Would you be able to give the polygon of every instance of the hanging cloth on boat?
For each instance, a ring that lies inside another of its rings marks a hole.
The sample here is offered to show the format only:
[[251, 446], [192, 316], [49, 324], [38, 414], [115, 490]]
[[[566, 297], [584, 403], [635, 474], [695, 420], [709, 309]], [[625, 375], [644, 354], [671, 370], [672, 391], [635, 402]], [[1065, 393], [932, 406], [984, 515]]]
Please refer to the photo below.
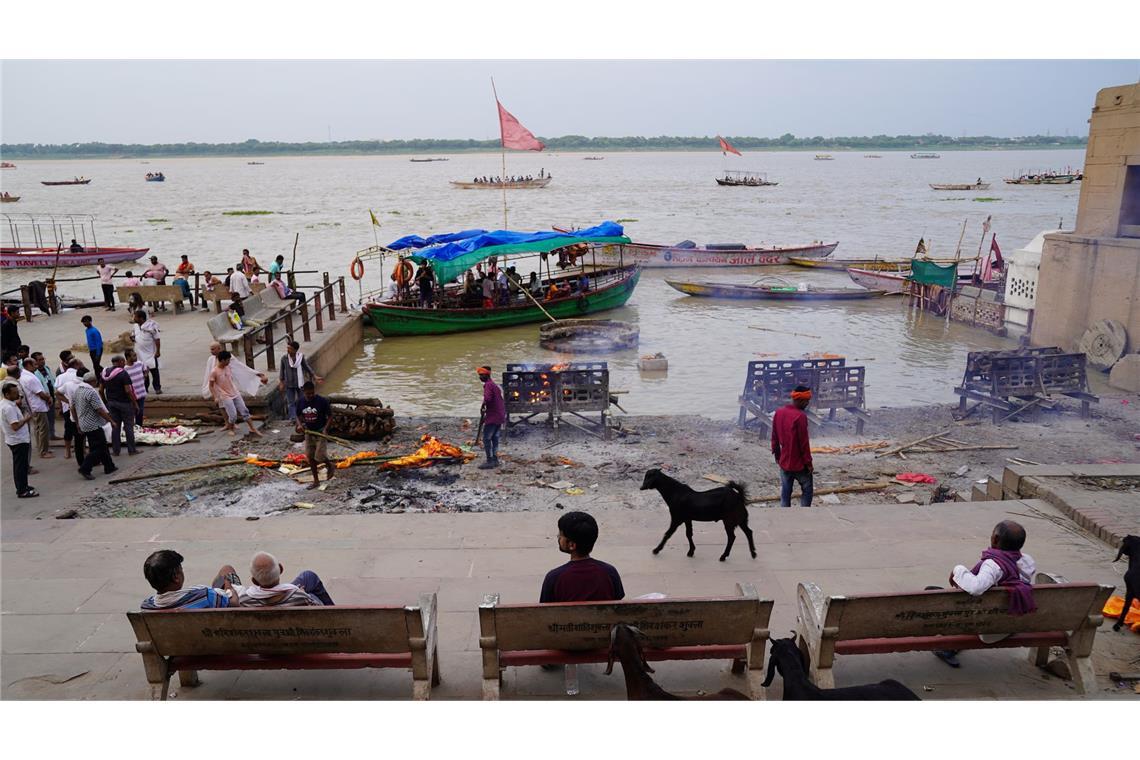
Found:
[[909, 279], [917, 283], [925, 285], [937, 285], [950, 290], [954, 288], [957, 276], [957, 264], [941, 266], [933, 262], [914, 259], [912, 263], [912, 269]]

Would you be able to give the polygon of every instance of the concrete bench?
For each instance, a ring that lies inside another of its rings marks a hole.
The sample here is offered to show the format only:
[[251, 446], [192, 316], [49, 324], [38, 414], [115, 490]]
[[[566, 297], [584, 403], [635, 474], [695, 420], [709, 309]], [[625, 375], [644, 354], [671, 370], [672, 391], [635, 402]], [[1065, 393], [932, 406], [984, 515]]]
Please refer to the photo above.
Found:
[[479, 608], [480, 639], [483, 667], [483, 699], [496, 700], [500, 695], [502, 671], [507, 666], [559, 664], [602, 663], [609, 661], [610, 631], [619, 622], [636, 627], [649, 637], [644, 656], [651, 661], [713, 659], [733, 660], [732, 672], [739, 674], [747, 672], [748, 692], [755, 698], [763, 698], [762, 679], [772, 601], [760, 599], [752, 585], [738, 584], [739, 596], [711, 598], [630, 600], [614, 602], [585, 602], [500, 605], [498, 594], [487, 594]]
[[[1068, 583], [1061, 577], [1040, 573], [1033, 588], [1037, 611], [1020, 617], [1008, 614], [1009, 592], [996, 588], [976, 597], [957, 589], [826, 597], [814, 583], [798, 584], [798, 643], [809, 660], [809, 678], [819, 688], [834, 688], [833, 665], [835, 656], [920, 651], [1004, 648], [1031, 648], [1030, 660], [1040, 667], [1046, 666], [1051, 645], [1064, 647], [1078, 693], [1091, 693], [1096, 687], [1090, 656], [1097, 628], [1103, 621], [1101, 610], [1114, 587], [1091, 583]], [[987, 645], [978, 634], [1011, 634], [1007, 638]]]
[[248, 325], [241, 330], [234, 329], [226, 313], [222, 313], [212, 317], [207, 321], [207, 325], [214, 340], [222, 344], [231, 343], [236, 345], [240, 343], [246, 335], [253, 332], [256, 328]]
[[183, 303], [185, 296], [180, 286], [170, 285], [141, 285], [139, 286], [118, 286], [117, 291], [118, 299], [124, 303], [129, 303], [132, 294], [138, 294], [144, 303], [163, 303], [168, 301], [172, 302], [176, 313], [181, 313], [184, 307]]
[[136, 651], [141, 652], [152, 699], [166, 700], [172, 674], [178, 671], [182, 687], [198, 686], [197, 670], [304, 670], [386, 668], [412, 669], [414, 700], [429, 699], [431, 688], [440, 682], [437, 652], [437, 609], [436, 594], [421, 595], [418, 606], [293, 607], [233, 608], [130, 612], [126, 613], [137, 637]]
[[280, 298], [274, 289], [266, 288], [248, 299], [244, 303], [247, 315], [252, 319], [259, 322], [269, 321], [283, 313], [298, 306], [295, 300]]

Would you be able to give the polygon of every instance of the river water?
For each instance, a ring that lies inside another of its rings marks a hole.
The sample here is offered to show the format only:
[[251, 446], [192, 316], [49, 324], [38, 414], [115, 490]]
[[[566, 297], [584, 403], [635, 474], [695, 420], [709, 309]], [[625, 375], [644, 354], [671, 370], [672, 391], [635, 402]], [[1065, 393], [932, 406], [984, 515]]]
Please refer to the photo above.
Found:
[[[976, 255], [984, 218], [993, 214], [993, 231], [1005, 253], [1027, 244], [1039, 231], [1073, 227], [1080, 186], [1010, 186], [1000, 180], [1023, 170], [1082, 166], [1083, 150], [950, 152], [935, 160], [910, 159], [908, 153], [881, 152], [876, 160], [859, 153], [833, 153], [833, 161], [814, 161], [811, 152], [752, 153], [730, 161], [712, 153], [606, 153], [602, 161], [585, 161], [580, 153], [508, 155], [508, 174], [552, 173], [555, 181], [545, 189], [508, 192], [510, 229], [532, 230], [626, 219], [626, 234], [641, 242], [793, 244], [816, 240], [839, 241], [836, 258], [908, 257], [922, 235], [936, 256], [953, 256], [964, 223], [963, 256]], [[640, 349], [608, 354], [556, 355], [537, 346], [538, 325], [448, 336], [383, 339], [368, 327], [365, 341], [328, 379], [324, 389], [380, 397], [404, 414], [477, 414], [480, 390], [472, 369], [477, 365], [597, 358], [610, 361], [611, 387], [630, 391], [621, 402], [630, 413], [699, 413], [718, 418], [733, 417], [749, 359], [797, 357], [812, 352], [842, 353], [850, 364], [866, 364], [869, 408], [951, 401], [968, 350], [1008, 345], [1012, 342], [921, 313], [910, 313], [900, 298], [844, 303], [730, 302], [684, 296], [664, 283], [679, 272], [647, 269], [627, 307], [598, 316], [635, 322], [640, 326]], [[0, 171], [0, 187], [22, 201], [2, 207], [5, 215], [94, 214], [100, 246], [145, 245], [173, 270], [180, 254], [188, 253], [199, 270], [225, 271], [247, 247], [266, 266], [280, 252], [290, 261], [295, 232], [300, 234], [296, 268], [345, 273], [356, 250], [402, 236], [504, 226], [501, 192], [451, 189], [447, 181], [499, 173], [502, 159], [496, 154], [451, 155], [448, 162], [411, 163], [406, 156], [257, 158], [265, 164], [251, 167], [244, 158], [59, 161], [17, 161], [18, 169]], [[683, 270], [684, 278], [748, 282], [766, 274], [831, 286], [851, 285], [844, 272], [817, 272], [784, 266], [734, 270]], [[713, 178], [726, 168], [765, 171], [777, 187], [719, 188]], [[637, 368], [638, 355], [660, 351], [670, 360], [667, 375], [642, 375]], [[971, 182], [980, 177], [992, 187], [981, 192], [933, 192], [928, 183]], [[39, 182], [78, 175], [94, 178], [88, 186], [44, 187]], [[61, 284], [64, 295], [98, 295], [97, 283]], [[47, 272], [3, 272], [3, 290]], [[365, 288], [382, 285], [374, 266], [365, 276]], [[143, 182], [147, 171], [164, 171], [165, 183]], [[237, 210], [273, 211], [259, 216], [223, 216]], [[378, 231], [368, 221], [371, 208], [382, 223]], [[7, 222], [0, 231], [6, 245], [10, 237]]]

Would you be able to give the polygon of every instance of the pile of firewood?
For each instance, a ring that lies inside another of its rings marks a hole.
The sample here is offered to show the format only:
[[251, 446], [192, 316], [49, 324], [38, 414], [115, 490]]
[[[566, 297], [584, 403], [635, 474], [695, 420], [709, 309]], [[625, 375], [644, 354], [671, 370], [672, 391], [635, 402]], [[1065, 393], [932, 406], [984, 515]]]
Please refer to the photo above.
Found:
[[334, 395], [327, 397], [332, 405], [332, 419], [328, 429], [330, 435], [350, 440], [379, 440], [392, 434], [396, 428], [393, 409], [385, 407], [379, 399], [365, 398], [363, 399]]

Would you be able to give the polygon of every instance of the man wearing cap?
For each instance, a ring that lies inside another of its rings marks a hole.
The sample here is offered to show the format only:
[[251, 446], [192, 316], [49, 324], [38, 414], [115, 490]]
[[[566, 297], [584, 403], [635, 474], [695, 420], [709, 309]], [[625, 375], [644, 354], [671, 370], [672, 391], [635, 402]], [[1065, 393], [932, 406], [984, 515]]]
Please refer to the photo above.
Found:
[[800, 385], [791, 392], [791, 403], [777, 410], [772, 421], [771, 449], [781, 472], [781, 507], [790, 507], [793, 482], [799, 482], [801, 489], [801, 507], [811, 507], [813, 491], [813, 468], [808, 429], [808, 419], [803, 410], [809, 405], [812, 393], [808, 387]]
[[481, 412], [483, 419], [483, 442], [484, 450], [487, 460], [484, 464], [479, 465], [479, 469], [490, 469], [498, 467], [500, 463], [497, 454], [499, 441], [500, 429], [506, 420], [505, 404], [501, 388], [491, 378], [491, 366], [482, 366], [477, 369], [478, 376], [483, 384], [483, 402]]

